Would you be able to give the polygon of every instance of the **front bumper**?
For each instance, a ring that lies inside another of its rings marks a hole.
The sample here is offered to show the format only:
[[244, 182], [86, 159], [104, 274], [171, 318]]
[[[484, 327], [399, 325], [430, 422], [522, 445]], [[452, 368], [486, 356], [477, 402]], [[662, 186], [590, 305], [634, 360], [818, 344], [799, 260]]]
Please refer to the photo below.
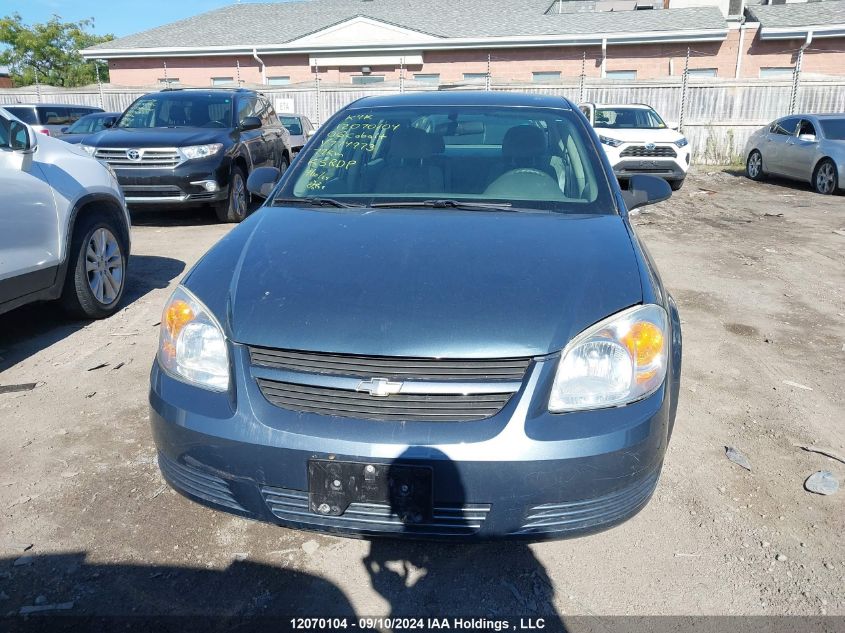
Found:
[[[677, 393], [672, 372], [663, 387], [647, 399], [619, 408], [557, 415], [549, 414], [545, 406], [557, 358], [534, 359], [519, 392], [494, 417], [472, 422], [380, 422], [293, 411], [275, 406], [265, 399], [251, 374], [248, 355], [241, 346], [233, 345], [235, 383], [229, 393], [213, 393], [185, 384], [165, 374], [155, 362], [151, 374], [150, 415], [162, 473], [173, 488], [198, 502], [247, 517], [292, 527], [359, 536], [378, 535], [441, 539], [560, 538], [604, 530], [633, 516], [646, 504], [656, 486], [674, 414], [670, 400]], [[392, 464], [429, 467], [432, 471], [433, 509], [431, 519], [415, 524], [404, 523], [385, 503], [354, 503], [342, 516], [323, 516], [309, 508], [307, 464], [312, 459], [351, 461], [388, 467]]]
[[[659, 144], [650, 152], [644, 149], [641, 144], [626, 143], [616, 148], [604, 147], [613, 168], [614, 173], [618, 179], [624, 180], [634, 175], [654, 175], [669, 180], [683, 180], [686, 176], [691, 160], [691, 154], [689, 145], [682, 148], [678, 148], [672, 144]], [[669, 152], [668, 156], [661, 155]]]
[[[228, 161], [217, 160], [187, 161], [173, 168], [134, 167], [128, 168], [112, 165], [128, 205], [171, 205], [213, 203], [228, 199], [229, 167]], [[214, 183], [216, 190], [209, 191], [203, 183]]]

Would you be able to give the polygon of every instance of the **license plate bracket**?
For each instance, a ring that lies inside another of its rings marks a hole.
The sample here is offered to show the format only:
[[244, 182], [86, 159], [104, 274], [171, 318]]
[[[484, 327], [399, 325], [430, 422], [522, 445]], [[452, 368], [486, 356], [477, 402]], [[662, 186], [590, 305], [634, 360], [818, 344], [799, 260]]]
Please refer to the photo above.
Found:
[[389, 505], [391, 509], [403, 522], [412, 524], [430, 522], [432, 513], [432, 471], [429, 467], [313, 459], [308, 461], [309, 493], [309, 507], [312, 512], [326, 516], [342, 516], [351, 504], [357, 502]]

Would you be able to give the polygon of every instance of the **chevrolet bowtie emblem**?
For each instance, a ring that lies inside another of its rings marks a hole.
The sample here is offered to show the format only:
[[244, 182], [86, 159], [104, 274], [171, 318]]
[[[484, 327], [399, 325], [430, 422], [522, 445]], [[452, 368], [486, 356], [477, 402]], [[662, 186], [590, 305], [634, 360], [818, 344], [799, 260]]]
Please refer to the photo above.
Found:
[[394, 394], [399, 394], [403, 383], [399, 382], [392, 382], [383, 378], [373, 378], [362, 382], [357, 386], [356, 391], [369, 393], [371, 396], [384, 397]]

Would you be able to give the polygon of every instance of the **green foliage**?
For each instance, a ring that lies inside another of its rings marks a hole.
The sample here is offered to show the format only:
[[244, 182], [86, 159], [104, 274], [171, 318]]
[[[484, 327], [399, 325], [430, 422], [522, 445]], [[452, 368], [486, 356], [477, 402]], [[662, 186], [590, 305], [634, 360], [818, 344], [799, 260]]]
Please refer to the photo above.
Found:
[[[94, 23], [92, 18], [74, 22], [62, 22], [59, 16], [54, 16], [45, 23], [26, 25], [18, 13], [0, 19], [0, 43], [8, 46], [0, 52], [0, 65], [7, 65], [16, 84], [20, 86], [35, 84], [37, 75], [39, 83], [65, 87], [72, 87], [90, 84], [96, 81], [94, 62], [85, 60], [80, 54], [80, 50], [115, 38], [111, 35], [98, 36], [88, 32]], [[100, 64], [101, 81], [108, 81], [107, 65]]]

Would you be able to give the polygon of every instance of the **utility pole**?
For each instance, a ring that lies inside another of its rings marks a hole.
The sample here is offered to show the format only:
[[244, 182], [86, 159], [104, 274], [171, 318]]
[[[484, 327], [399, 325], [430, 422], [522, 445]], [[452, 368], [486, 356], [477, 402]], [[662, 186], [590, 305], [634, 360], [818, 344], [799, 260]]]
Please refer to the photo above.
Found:
[[315, 70], [314, 74], [315, 78], [315, 118], [318, 128], [321, 123], [320, 100], [320, 89], [319, 66], [317, 65], [315, 59], [315, 64], [314, 66]]
[[491, 55], [488, 51], [487, 58], [487, 66], [486, 75], [485, 90], [490, 92], [491, 88]]
[[164, 80], [165, 88], [169, 88], [170, 84], [169, 85], [168, 70], [166, 60], [163, 61], [164, 75]]
[[684, 71], [682, 81], [682, 88], [680, 110], [678, 125], [679, 131], [683, 131], [686, 107], [688, 80], [690, 49], [688, 46], [686, 55]]
[[809, 46], [812, 41], [813, 35], [813, 31], [808, 31], [804, 44], [799, 48], [793, 73], [793, 78], [789, 114], [794, 114], [797, 107], [798, 94], [800, 86], [800, 78], [803, 59], [805, 49]]
[[404, 57], [400, 57], [399, 80], [399, 89], [400, 93], [404, 93]]
[[583, 103], [585, 100], [585, 80], [586, 58], [586, 51], [583, 51], [582, 56], [582, 63], [579, 84], [579, 103]]
[[239, 59], [236, 59], [236, 77], [237, 87], [241, 87], [240, 66]]
[[37, 68], [34, 68], [35, 74], [35, 82], [36, 86], [37, 102], [41, 104], [41, 92], [40, 85]]
[[99, 104], [101, 109], [105, 109], [104, 106], [104, 102], [103, 89], [100, 76], [99, 69], [99, 60], [94, 59], [94, 62], [96, 79], [98, 87], [99, 99]]

